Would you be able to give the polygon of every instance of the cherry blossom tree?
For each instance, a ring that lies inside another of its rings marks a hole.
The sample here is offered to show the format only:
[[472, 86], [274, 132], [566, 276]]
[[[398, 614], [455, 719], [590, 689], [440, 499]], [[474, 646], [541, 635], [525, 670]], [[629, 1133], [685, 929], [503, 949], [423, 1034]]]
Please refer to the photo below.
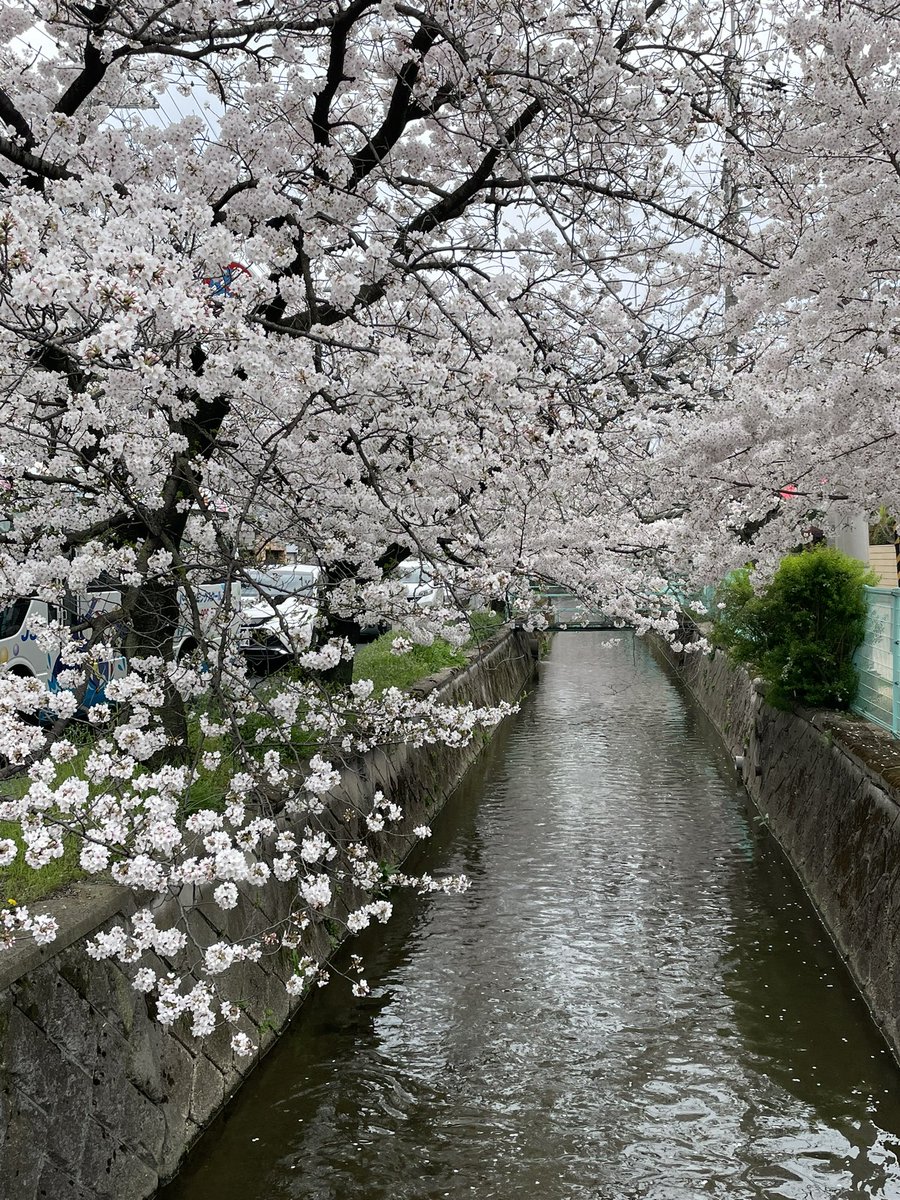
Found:
[[715, 580], [743, 555], [770, 570], [786, 548], [809, 539], [810, 525], [833, 529], [880, 508], [900, 512], [896, 458], [898, 411], [894, 397], [897, 366], [898, 206], [900, 179], [896, 126], [900, 81], [900, 28], [891, 5], [850, 3], [771, 6], [761, 56], [735, 66], [739, 102], [729, 154], [741, 199], [735, 214], [734, 233], [744, 241], [745, 253], [726, 253], [722, 262], [732, 298], [725, 332], [715, 331], [708, 352], [718, 377], [689, 412], [679, 413], [660, 443], [659, 470], [694, 518], [694, 545], [683, 544], [683, 559]]
[[[82, 867], [159, 896], [183, 897], [186, 884], [209, 889], [223, 910], [273, 875], [296, 891], [292, 919], [300, 929], [329, 904], [338, 860], [361, 897], [345, 921], [351, 932], [391, 912], [367, 837], [402, 819], [390, 797], [377, 796], [360, 840], [326, 820], [326, 797], [347, 757], [395, 741], [461, 744], [508, 711], [446, 706], [349, 680], [360, 628], [388, 621], [410, 640], [467, 639], [466, 602], [515, 598], [528, 617], [530, 578], [556, 579], [640, 625], [663, 624], [665, 579], [708, 566], [697, 530], [741, 538], [716, 516], [708, 470], [740, 397], [722, 353], [724, 265], [778, 292], [768, 225], [759, 230], [721, 206], [722, 147], [757, 155], [747, 124], [737, 128], [725, 76], [734, 48], [725, 12], [707, 3], [399, 2], [186, 3], [126, 4], [6, 3], [0, 71], [0, 309], [4, 483], [0, 599], [36, 595], [58, 603], [112, 578], [117, 601], [89, 619], [36, 631], [64, 664], [56, 691], [7, 673], [0, 677], [0, 753], [27, 784], [0, 802], [0, 819], [17, 822], [22, 838], [0, 841], [0, 863], [21, 854], [37, 869], [79, 839]], [[218, 623], [201, 620], [197, 596], [210, 579], [240, 584], [269, 536], [296, 542], [323, 573], [318, 645], [297, 644], [298, 668], [261, 690], [249, 676], [225, 605]], [[95, 940], [92, 952], [135, 964], [137, 987], [155, 992], [162, 1020], [190, 1011], [197, 1034], [238, 1015], [227, 997], [227, 965], [260, 945], [238, 939], [198, 958], [182, 922], [163, 930], [144, 908], [128, 928]], [[92, 665], [122, 653], [129, 670], [108, 685], [86, 750], [72, 733]], [[425, 614], [409, 604], [392, 571], [408, 557], [428, 562], [444, 583], [448, 604]], [[9, 908], [0, 917], [8, 936], [53, 937], [53, 919]], [[734, 319], [757, 338], [752, 287]], [[196, 654], [176, 662], [175, 630], [188, 625]], [[765, 108], [758, 128], [800, 128]], [[292, 988], [307, 986], [317, 967], [303, 959]], [[144, 964], [151, 951], [173, 964], [171, 976]], [[272, 934], [297, 945], [293, 924]]]

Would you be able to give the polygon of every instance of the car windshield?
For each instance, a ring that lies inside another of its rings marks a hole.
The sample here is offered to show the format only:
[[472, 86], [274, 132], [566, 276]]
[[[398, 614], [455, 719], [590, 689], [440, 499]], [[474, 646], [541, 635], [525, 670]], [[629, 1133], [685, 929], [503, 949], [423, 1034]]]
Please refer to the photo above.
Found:
[[432, 576], [430, 570], [426, 565], [417, 562], [404, 573], [400, 577], [400, 582], [407, 586], [418, 587], [432, 584]]
[[311, 597], [315, 596], [316, 592], [316, 580], [314, 576], [310, 575], [298, 575], [293, 577], [287, 586], [287, 590], [296, 595]]

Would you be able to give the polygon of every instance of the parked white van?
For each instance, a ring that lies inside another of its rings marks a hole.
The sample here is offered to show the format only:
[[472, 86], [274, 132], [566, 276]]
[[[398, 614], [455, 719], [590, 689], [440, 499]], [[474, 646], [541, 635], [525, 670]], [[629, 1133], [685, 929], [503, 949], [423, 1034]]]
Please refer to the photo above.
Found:
[[241, 648], [250, 668], [263, 674], [286, 664], [300, 651], [310, 648], [314, 640], [319, 608], [320, 569], [315, 565], [294, 564], [246, 571], [247, 582], [241, 586]]
[[[114, 613], [121, 605], [121, 591], [113, 585], [89, 589], [87, 593], [76, 598], [68, 596], [62, 607], [29, 597], [17, 600], [0, 610], [0, 669], [22, 677], [31, 677], [52, 688], [59, 669], [58, 648], [42, 649], [30, 627], [31, 619], [40, 618], [47, 622], [63, 621], [69, 628], [102, 613]], [[240, 584], [205, 583], [194, 590], [199, 626], [199, 637], [192, 610], [183, 591], [179, 592], [180, 623], [174, 634], [174, 657], [178, 662], [200, 648], [201, 642], [217, 644], [225, 628], [230, 626], [236, 637], [240, 627]], [[87, 688], [85, 707], [100, 700], [104, 680], [126, 674], [126, 660], [122, 654], [113, 660], [98, 663], [98, 679]], [[113, 627], [107, 640], [114, 642], [122, 640]]]

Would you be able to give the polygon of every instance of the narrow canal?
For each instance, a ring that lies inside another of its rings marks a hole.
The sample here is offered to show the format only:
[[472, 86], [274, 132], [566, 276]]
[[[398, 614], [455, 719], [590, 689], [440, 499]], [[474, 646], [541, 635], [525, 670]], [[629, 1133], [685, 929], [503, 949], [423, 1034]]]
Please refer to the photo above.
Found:
[[809, 1199], [900, 1196], [900, 1078], [799, 886], [735, 783], [730, 762], [706, 723], [636, 639], [604, 649], [605, 635], [557, 635], [539, 685], [444, 812], [417, 869], [465, 871], [473, 883], [464, 898], [408, 899], [380, 937], [362, 938], [373, 995], [358, 1002], [340, 982], [316, 994], [281, 1043], [210, 1132], [160, 1200], [427, 1200], [440, 1197], [509, 1200], [690, 1200], [700, 1197]]

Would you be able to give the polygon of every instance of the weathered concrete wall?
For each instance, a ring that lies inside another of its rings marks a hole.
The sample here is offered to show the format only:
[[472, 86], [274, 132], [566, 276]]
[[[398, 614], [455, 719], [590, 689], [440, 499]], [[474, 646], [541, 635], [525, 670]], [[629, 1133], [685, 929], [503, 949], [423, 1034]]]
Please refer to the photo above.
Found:
[[[60, 919], [61, 936], [51, 948], [23, 947], [0, 955], [0, 1200], [142, 1200], [173, 1174], [189, 1147], [259, 1059], [236, 1059], [230, 1051], [230, 1030], [221, 1030], [200, 1044], [178, 1024], [167, 1032], [154, 1019], [146, 997], [134, 991], [125, 975], [114, 963], [93, 961], [84, 952], [81, 939], [114, 924], [136, 907], [132, 896], [113, 885], [84, 884], [46, 906]], [[401, 842], [393, 841], [389, 852], [398, 862], [415, 841], [411, 829], [433, 817], [485, 743], [481, 736], [465, 749], [399, 747], [364, 757], [333, 795], [332, 812], [369, 809], [372, 793], [379, 788], [406, 808]], [[416, 686], [416, 693], [438, 692], [440, 699], [487, 705], [518, 698], [534, 675], [537, 647], [534, 639], [516, 629], [494, 638], [460, 670], [444, 672]], [[291, 1002], [282, 985], [292, 968], [281, 950], [257, 963], [240, 964], [229, 971], [229, 997], [240, 1001], [257, 1030], [263, 1053], [277, 1039], [299, 1002]], [[288, 913], [293, 889], [274, 882], [228, 914], [204, 904], [191, 917], [191, 932], [200, 946], [262, 930]], [[304, 943], [304, 951], [322, 960], [335, 949], [332, 923], [323, 918]]]
[[833, 713], [805, 711], [797, 714], [779, 711], [765, 702], [762, 686], [731, 665], [721, 651], [711, 655], [675, 653], [654, 638], [655, 650], [678, 674], [719, 731], [732, 753], [743, 756], [742, 775], [751, 797], [799, 875], [895, 1054], [900, 1057], [900, 754], [900, 745], [887, 733], [863, 719]]

